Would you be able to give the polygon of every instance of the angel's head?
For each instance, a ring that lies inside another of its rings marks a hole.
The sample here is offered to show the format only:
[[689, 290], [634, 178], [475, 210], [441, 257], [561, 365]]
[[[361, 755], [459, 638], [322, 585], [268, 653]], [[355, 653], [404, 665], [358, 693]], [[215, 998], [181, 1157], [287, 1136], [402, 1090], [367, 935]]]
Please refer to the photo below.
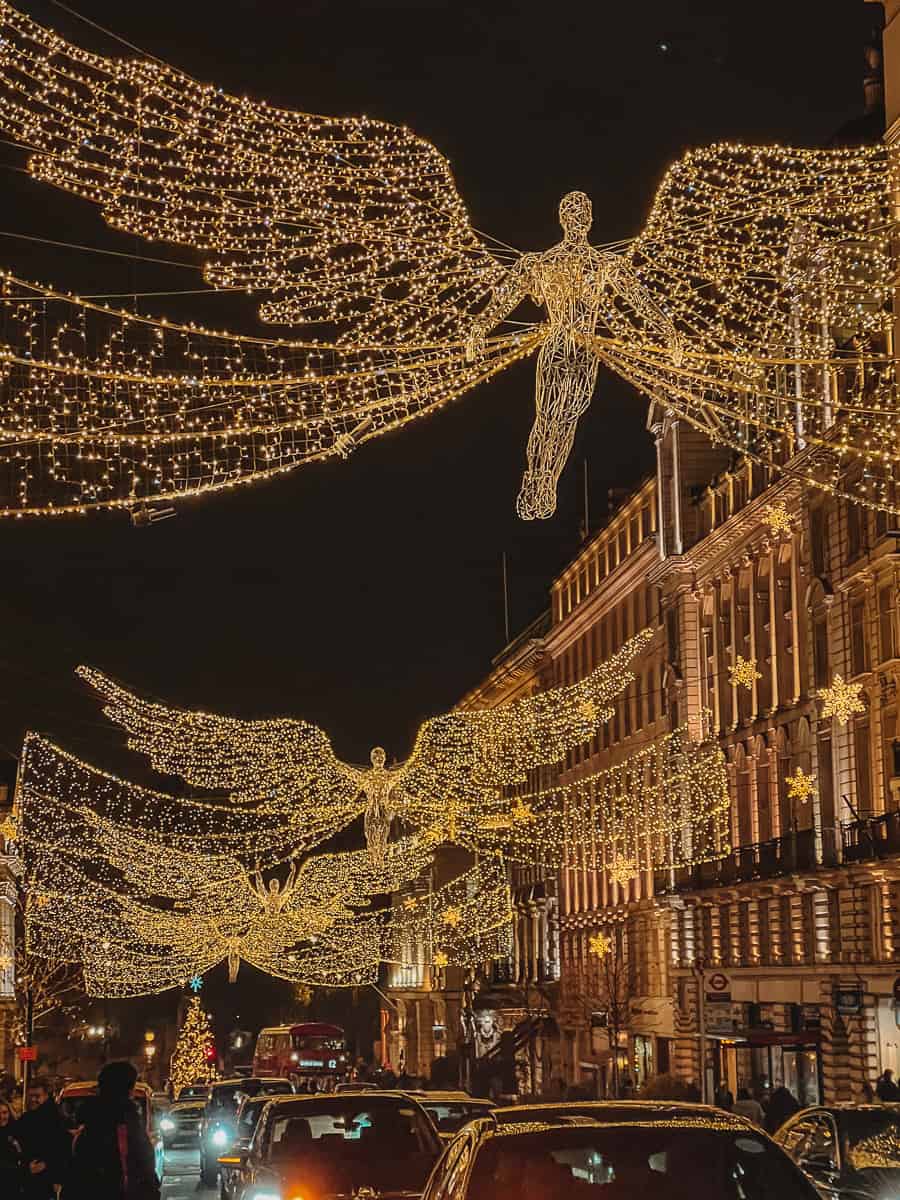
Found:
[[386, 760], [386, 753], [384, 749], [376, 746], [370, 751], [370, 760], [372, 764], [376, 769], [380, 769], [384, 768]]
[[574, 191], [565, 195], [560, 202], [559, 211], [560, 223], [567, 237], [585, 238], [592, 225], [592, 205], [590, 199], [584, 192]]

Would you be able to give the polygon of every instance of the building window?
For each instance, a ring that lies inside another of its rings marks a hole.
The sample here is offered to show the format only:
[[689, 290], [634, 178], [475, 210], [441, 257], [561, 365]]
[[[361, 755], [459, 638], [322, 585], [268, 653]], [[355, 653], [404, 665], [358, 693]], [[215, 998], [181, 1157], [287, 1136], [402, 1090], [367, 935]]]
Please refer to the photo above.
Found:
[[646, 679], [646, 722], [648, 725], [654, 723], [656, 718], [655, 687], [655, 669], [651, 666], [648, 671]]
[[679, 661], [679, 627], [677, 606], [674, 605], [666, 610], [667, 657], [670, 664], [677, 665]]
[[828, 646], [828, 629], [825, 615], [815, 618], [813, 634], [814, 672], [815, 685], [817, 689], [828, 687], [830, 680], [830, 672]]
[[872, 813], [872, 782], [869, 737], [869, 726], [867, 722], [856, 721], [853, 735], [856, 772], [857, 796], [857, 810], [861, 816]]
[[868, 668], [867, 653], [867, 642], [865, 634], [865, 601], [861, 598], [850, 602], [851, 671], [853, 675], [863, 674]]
[[845, 507], [847, 519], [847, 526], [848, 562], [854, 561], [865, 549], [865, 511], [858, 505], [848, 502]]
[[623, 699], [623, 738], [629, 737], [632, 731], [631, 700], [632, 687], [630, 684], [625, 692]]
[[810, 510], [810, 539], [813, 574], [818, 577], [826, 576], [827, 566], [826, 543], [826, 509], [821, 505]]
[[880, 652], [882, 662], [893, 659], [898, 657], [897, 646], [895, 590], [893, 586], [889, 585], [881, 588], [878, 593], [879, 628], [880, 632]]

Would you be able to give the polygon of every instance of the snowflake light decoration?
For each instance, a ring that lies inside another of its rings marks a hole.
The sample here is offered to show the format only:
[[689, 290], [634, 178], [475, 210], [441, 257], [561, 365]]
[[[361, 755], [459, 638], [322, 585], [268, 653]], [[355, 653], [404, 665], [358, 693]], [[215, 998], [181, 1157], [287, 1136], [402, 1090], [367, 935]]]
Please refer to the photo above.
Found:
[[756, 659], [746, 659], [742, 656], [738, 655], [733, 665], [729, 667], [730, 681], [733, 686], [742, 686], [750, 690], [756, 680], [762, 678], [761, 674], [756, 668]]
[[189, 981], [188, 985], [191, 990], [196, 994], [200, 992], [203, 986], [203, 981], [200, 975], [195, 974]]
[[459, 908], [455, 906], [450, 906], [442, 913], [441, 918], [443, 923], [451, 927], [457, 927], [463, 917]]
[[598, 931], [589, 938], [589, 951], [592, 956], [602, 959], [608, 954], [612, 946], [612, 942], [608, 935]]
[[774, 537], [791, 532], [792, 520], [790, 515], [781, 503], [767, 505], [765, 512], [765, 521]]
[[433, 964], [435, 968], [441, 969], [447, 966], [449, 961], [447, 954], [444, 952], [439, 950], [434, 954]]
[[865, 706], [861, 698], [862, 684], [848, 684], [839, 673], [835, 673], [831, 686], [820, 690], [817, 696], [823, 701], [822, 718], [834, 717], [840, 726], [846, 724], [851, 716], [865, 711]]
[[513, 823], [519, 824], [529, 822], [535, 820], [535, 815], [531, 807], [526, 803], [520, 799], [513, 808], [510, 815]]
[[624, 857], [617, 857], [613, 862], [609, 870], [610, 877], [614, 883], [621, 887], [626, 886], [631, 880], [637, 876], [638, 870], [637, 864], [634, 858]]
[[815, 792], [816, 775], [806, 775], [802, 768], [798, 768], [796, 772], [787, 779], [787, 791], [790, 798], [804, 804], [808, 802]]

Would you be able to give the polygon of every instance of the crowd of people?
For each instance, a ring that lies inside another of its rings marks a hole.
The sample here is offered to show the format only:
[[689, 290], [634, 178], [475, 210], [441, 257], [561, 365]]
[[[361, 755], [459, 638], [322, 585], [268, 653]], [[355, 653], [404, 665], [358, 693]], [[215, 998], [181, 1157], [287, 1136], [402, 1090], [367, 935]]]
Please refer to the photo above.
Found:
[[0, 1099], [0, 1196], [5, 1200], [160, 1200], [160, 1185], [155, 1173], [154, 1150], [131, 1097], [138, 1073], [128, 1062], [111, 1062], [100, 1071], [96, 1096], [82, 1102], [76, 1125], [66, 1121], [45, 1081], [35, 1080], [27, 1090], [24, 1113], [17, 1116], [10, 1099]]

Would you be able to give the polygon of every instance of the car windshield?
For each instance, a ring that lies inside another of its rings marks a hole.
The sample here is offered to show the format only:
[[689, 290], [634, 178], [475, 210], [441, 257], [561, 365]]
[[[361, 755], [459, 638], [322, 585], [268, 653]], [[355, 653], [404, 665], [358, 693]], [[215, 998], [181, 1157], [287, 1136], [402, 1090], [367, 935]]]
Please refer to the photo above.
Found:
[[463, 1101], [433, 1101], [425, 1097], [420, 1101], [441, 1132], [456, 1132], [475, 1117], [487, 1115], [491, 1109], [491, 1105], [480, 1105]]
[[261, 1114], [265, 1106], [263, 1101], [244, 1105], [240, 1113], [237, 1126], [237, 1137], [249, 1140], [252, 1136], [258, 1123]]
[[225, 1085], [216, 1085], [211, 1090], [208, 1102], [208, 1108], [218, 1116], [235, 1114], [243, 1096], [291, 1094], [293, 1090], [289, 1081], [276, 1079], [266, 1080], [248, 1079]]
[[856, 1170], [877, 1169], [900, 1167], [900, 1112], [891, 1109], [872, 1107], [842, 1113], [842, 1129], [846, 1138], [848, 1163]]
[[280, 1105], [267, 1130], [267, 1157], [288, 1182], [303, 1191], [303, 1182], [315, 1194], [349, 1194], [364, 1186], [381, 1191], [421, 1191], [442, 1148], [427, 1117], [412, 1103], [389, 1097], [336, 1097], [329, 1100]]
[[783, 1152], [764, 1139], [749, 1132], [716, 1129], [686, 1121], [668, 1124], [561, 1126], [537, 1132], [525, 1124], [516, 1136], [499, 1135], [490, 1139], [477, 1156], [470, 1180], [467, 1200], [557, 1200], [646, 1200], [651, 1196], [665, 1196], [667, 1200], [815, 1200], [817, 1193]]
[[[60, 1099], [59, 1107], [66, 1124], [74, 1128], [82, 1124], [82, 1111], [86, 1102], [93, 1099], [96, 1093], [82, 1093], [77, 1095], [64, 1096]], [[147, 1119], [147, 1098], [145, 1094], [139, 1093], [132, 1097], [132, 1101], [140, 1114], [142, 1122], [146, 1125]]]
[[297, 1035], [293, 1039], [293, 1045], [295, 1049], [309, 1052], [340, 1051], [344, 1049], [344, 1040], [339, 1037], [332, 1037]]

